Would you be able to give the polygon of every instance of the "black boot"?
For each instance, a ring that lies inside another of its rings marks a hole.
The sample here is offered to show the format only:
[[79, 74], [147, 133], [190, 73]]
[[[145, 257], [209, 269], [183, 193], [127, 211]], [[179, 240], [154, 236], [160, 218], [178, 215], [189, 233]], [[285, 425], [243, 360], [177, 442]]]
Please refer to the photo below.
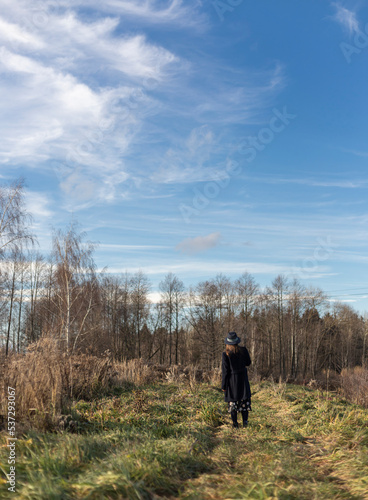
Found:
[[231, 413], [231, 418], [233, 423], [233, 427], [236, 428], [240, 427], [239, 426], [237, 420], [237, 412], [236, 410], [232, 410]]
[[242, 414], [243, 423], [243, 427], [247, 427], [248, 425], [248, 411], [243, 411]]

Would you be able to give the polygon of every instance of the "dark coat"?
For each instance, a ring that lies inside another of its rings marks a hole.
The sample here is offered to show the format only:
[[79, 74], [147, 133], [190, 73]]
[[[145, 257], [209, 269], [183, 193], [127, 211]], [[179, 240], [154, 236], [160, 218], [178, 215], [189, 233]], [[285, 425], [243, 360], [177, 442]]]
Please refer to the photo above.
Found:
[[229, 356], [224, 351], [222, 354], [222, 389], [225, 390], [224, 394], [226, 402], [232, 402], [244, 400], [251, 397], [250, 385], [248, 379], [247, 368], [245, 368], [251, 364], [251, 361], [248, 350], [244, 347], [239, 346], [239, 352], [236, 354], [231, 352]]

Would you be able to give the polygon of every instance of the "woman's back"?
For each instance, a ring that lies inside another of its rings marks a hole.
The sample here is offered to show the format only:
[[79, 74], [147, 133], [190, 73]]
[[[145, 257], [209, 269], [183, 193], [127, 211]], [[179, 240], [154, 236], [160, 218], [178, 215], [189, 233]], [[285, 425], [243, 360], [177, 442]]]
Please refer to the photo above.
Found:
[[238, 427], [237, 418], [237, 412], [241, 412], [244, 426], [248, 425], [248, 413], [251, 409], [251, 393], [247, 371], [247, 367], [252, 363], [247, 348], [243, 346], [239, 346], [240, 339], [235, 332], [230, 332], [225, 340], [226, 348], [222, 355], [222, 388], [224, 392], [224, 398], [228, 405], [228, 410], [231, 415], [234, 427]]
[[[230, 352], [228, 356], [225, 350], [222, 357], [226, 356], [228, 360], [230, 369], [232, 373], [238, 373], [242, 371], [251, 364], [251, 361], [248, 350], [242, 346], [237, 346], [237, 352]], [[226, 363], [226, 357], [225, 360]]]

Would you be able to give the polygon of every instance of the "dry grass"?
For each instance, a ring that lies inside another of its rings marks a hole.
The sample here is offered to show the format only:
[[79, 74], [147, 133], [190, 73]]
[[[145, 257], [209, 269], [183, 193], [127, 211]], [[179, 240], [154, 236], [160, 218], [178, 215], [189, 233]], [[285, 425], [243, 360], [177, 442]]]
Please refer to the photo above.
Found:
[[[162, 380], [173, 383], [182, 383], [194, 389], [199, 382], [207, 382], [213, 385], [219, 385], [222, 373], [217, 369], [205, 372], [193, 366], [184, 367], [180, 365], [170, 366], [148, 365], [139, 359], [130, 360], [122, 362], [113, 362], [108, 357], [100, 358], [85, 354], [81, 354], [68, 356], [60, 351], [56, 342], [49, 338], [44, 338], [29, 347], [27, 354], [13, 355], [2, 359], [0, 373], [2, 384], [1, 390], [3, 395], [7, 393], [7, 387], [12, 387], [16, 389], [17, 418], [22, 422], [27, 422], [31, 427], [39, 429], [51, 429], [57, 427], [60, 414], [69, 412], [73, 400], [89, 400], [110, 389], [125, 386], [138, 387]], [[5, 397], [0, 404], [0, 417], [5, 414]]]
[[204, 370], [192, 365], [187, 366], [181, 365], [160, 365], [146, 364], [140, 359], [134, 359], [119, 363], [114, 364], [115, 373], [114, 382], [117, 386], [127, 383], [138, 385], [144, 385], [155, 382], [161, 381], [165, 381], [169, 383], [180, 383], [187, 384], [191, 387], [195, 387], [199, 383], [203, 382], [218, 386], [221, 382], [221, 368], [216, 368], [209, 370]]
[[[251, 380], [253, 409], [246, 429], [232, 429], [221, 389], [208, 383], [198, 383], [193, 391], [187, 378], [177, 383], [167, 383], [161, 373], [156, 370], [164, 380], [139, 387], [124, 386], [110, 394], [102, 395], [89, 401], [78, 401], [73, 404], [73, 417], [77, 415], [89, 431], [71, 435], [65, 431], [57, 434], [32, 431], [17, 436], [17, 499], [120, 499], [201, 499], [205, 500], [274, 498], [296, 500], [367, 499], [368, 435], [368, 411], [336, 395], [289, 384], [264, 382], [256, 384]], [[0, 433], [0, 471], [9, 471], [5, 433]], [[5, 479], [0, 473], [0, 497], [6, 499], [14, 498], [14, 494], [6, 490]], [[119, 377], [125, 378], [121, 364]], [[182, 369], [174, 370], [179, 376]], [[130, 371], [135, 364], [129, 363]]]
[[113, 385], [118, 386], [123, 385], [127, 383], [138, 385], [144, 385], [160, 378], [151, 368], [140, 359], [133, 359], [118, 363], [114, 363], [114, 376], [112, 381]]
[[350, 401], [368, 408], [368, 369], [358, 366], [351, 369], [346, 369], [342, 370], [341, 375], [342, 387], [342, 391], [345, 397]]
[[[7, 387], [16, 388], [16, 406], [17, 418], [21, 421], [30, 421], [35, 428], [49, 428], [53, 426], [55, 417], [68, 407], [73, 399], [89, 399], [100, 390], [105, 390], [111, 383], [114, 374], [113, 366], [107, 358], [98, 358], [87, 355], [70, 356], [60, 353], [55, 342], [51, 339], [42, 339], [31, 347], [26, 355], [14, 355], [9, 357], [3, 365], [2, 382], [2, 393], [7, 394]], [[5, 407], [0, 407], [0, 414], [5, 414]]]
[[167, 382], [174, 383], [179, 383], [181, 382], [188, 383], [190, 387], [193, 387], [200, 382], [203, 382], [218, 386], [221, 382], [221, 368], [215, 368], [211, 370], [206, 370], [200, 369], [195, 366], [188, 366], [174, 365], [166, 369], [164, 378]]

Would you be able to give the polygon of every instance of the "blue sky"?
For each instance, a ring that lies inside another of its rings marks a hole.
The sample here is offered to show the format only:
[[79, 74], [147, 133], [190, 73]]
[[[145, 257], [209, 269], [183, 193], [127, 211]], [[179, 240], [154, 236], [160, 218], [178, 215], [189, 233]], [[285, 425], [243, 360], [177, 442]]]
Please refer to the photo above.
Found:
[[0, 182], [23, 175], [27, 182], [27, 206], [34, 216], [34, 230], [40, 240], [40, 250], [46, 253], [50, 248], [52, 228], [66, 226], [74, 216], [92, 241], [99, 242], [96, 258], [98, 265], [114, 272], [144, 270], [152, 280], [153, 290], [168, 271], [176, 273], [187, 286], [222, 272], [233, 278], [248, 270], [263, 287], [280, 273], [330, 292], [332, 298], [346, 301], [363, 312], [368, 309], [368, 286], [365, 279], [368, 260], [367, 159], [368, 6], [363, 2], [297, 1], [181, 0], [47, 0], [33, 4], [25, 0], [3, 0], [0, 7], [1, 119]]

